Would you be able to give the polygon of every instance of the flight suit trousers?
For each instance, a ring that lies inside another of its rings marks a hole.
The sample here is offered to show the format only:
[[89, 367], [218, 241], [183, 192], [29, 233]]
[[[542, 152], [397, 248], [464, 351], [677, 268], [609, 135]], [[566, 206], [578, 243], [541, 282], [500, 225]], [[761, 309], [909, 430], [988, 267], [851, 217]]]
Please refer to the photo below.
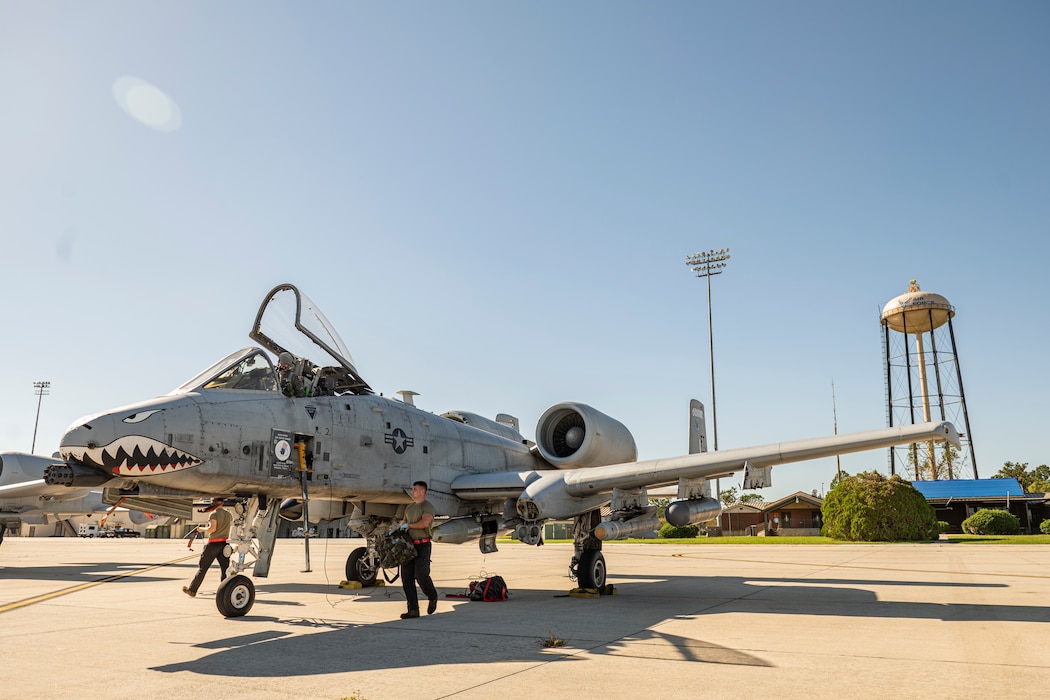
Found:
[[401, 565], [400, 572], [409, 612], [414, 610], [418, 611], [419, 607], [416, 582], [429, 600], [436, 600], [438, 594], [430, 575], [432, 543], [428, 541], [413, 545], [416, 551], [415, 558]]
[[219, 542], [211, 542], [207, 543], [200, 557], [199, 569], [197, 573], [189, 586], [189, 590], [195, 595], [212, 563], [217, 560], [221, 569], [221, 578], [225, 580], [230, 560], [225, 553], [225, 548], [228, 543], [224, 540]]

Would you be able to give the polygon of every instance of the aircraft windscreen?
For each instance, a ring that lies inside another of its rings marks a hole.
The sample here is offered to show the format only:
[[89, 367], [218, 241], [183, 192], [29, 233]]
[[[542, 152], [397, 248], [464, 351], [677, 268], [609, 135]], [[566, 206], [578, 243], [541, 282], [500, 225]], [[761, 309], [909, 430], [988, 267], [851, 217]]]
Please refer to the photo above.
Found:
[[273, 368], [265, 354], [261, 351], [247, 357], [205, 383], [201, 388], [206, 389], [233, 389], [257, 391], [278, 391], [278, 381]]
[[271, 391], [278, 391], [278, 386], [273, 368], [265, 354], [259, 348], [247, 347], [234, 352], [210, 366], [171, 392], [171, 394], [185, 393], [197, 389], [226, 388]]

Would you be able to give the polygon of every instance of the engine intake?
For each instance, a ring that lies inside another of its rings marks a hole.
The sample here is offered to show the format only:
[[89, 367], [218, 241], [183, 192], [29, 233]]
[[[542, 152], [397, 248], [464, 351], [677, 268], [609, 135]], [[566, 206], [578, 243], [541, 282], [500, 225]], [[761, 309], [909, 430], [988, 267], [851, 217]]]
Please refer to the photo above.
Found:
[[632, 462], [637, 459], [637, 449], [632, 435], [622, 423], [585, 404], [566, 402], [550, 407], [539, 419], [536, 434], [537, 449], [542, 457], [553, 466], [561, 469], [599, 466]]

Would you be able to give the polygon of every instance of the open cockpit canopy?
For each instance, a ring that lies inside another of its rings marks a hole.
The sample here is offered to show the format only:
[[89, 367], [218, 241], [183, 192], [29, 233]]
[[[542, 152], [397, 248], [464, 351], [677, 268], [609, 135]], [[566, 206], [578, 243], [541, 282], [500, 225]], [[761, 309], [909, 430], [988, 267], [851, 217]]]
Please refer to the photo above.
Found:
[[[276, 356], [283, 352], [289, 352], [298, 359], [307, 360], [317, 367], [322, 367], [330, 378], [330, 383], [338, 387], [338, 393], [372, 394], [372, 390], [357, 371], [349, 351], [326, 317], [312, 301], [291, 284], [281, 284], [268, 293], [261, 305], [249, 337], [262, 345]], [[331, 367], [333, 360], [338, 367]]]
[[250, 336], [279, 359], [282, 353], [292, 353], [294, 369], [279, 372], [265, 350], [255, 347], [245, 347], [218, 361], [174, 390], [173, 394], [212, 389], [230, 389], [277, 392], [296, 397], [324, 395], [371, 394], [372, 390], [356, 371], [348, 350], [321, 311], [292, 285], [282, 284], [270, 291], [260, 307]]

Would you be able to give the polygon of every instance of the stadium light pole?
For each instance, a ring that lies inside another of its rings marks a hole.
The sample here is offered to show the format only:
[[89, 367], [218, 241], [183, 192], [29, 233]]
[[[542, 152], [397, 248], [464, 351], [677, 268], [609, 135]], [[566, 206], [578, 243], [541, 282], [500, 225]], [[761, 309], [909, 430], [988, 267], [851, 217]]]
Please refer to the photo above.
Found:
[[711, 291], [711, 277], [722, 273], [727, 264], [726, 262], [730, 257], [728, 248], [712, 250], [687, 256], [687, 265], [691, 267], [697, 277], [706, 278], [707, 284], [710, 370], [712, 402], [711, 400], [713, 440], [714, 450], [718, 451], [718, 439], [715, 382], [713, 351], [713, 333]]
[[35, 392], [38, 397], [38, 406], [36, 414], [36, 420], [34, 426], [34, 430], [31, 453], [35, 453], [35, 443], [37, 435], [37, 429], [39, 421], [40, 409], [43, 395], [49, 395], [50, 381], [38, 381], [33, 383]]

